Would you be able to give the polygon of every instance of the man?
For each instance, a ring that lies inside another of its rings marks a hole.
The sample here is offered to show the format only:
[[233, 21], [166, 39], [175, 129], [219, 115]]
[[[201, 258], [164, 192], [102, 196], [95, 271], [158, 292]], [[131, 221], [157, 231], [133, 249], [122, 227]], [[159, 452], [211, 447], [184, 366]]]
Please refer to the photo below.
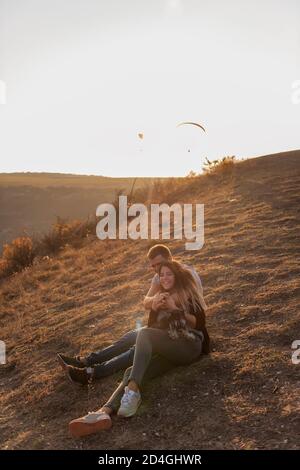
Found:
[[[146, 310], [156, 310], [161, 307], [164, 300], [165, 296], [164, 294], [158, 294], [159, 290], [159, 276], [158, 274], [160, 266], [163, 261], [172, 261], [172, 255], [168, 247], [162, 244], [158, 244], [153, 246], [148, 252], [147, 257], [149, 261], [150, 265], [155, 272], [155, 274], [152, 279], [151, 286], [144, 300], [143, 305]], [[182, 266], [189, 270], [194, 278], [202, 296], [203, 296], [203, 289], [200, 277], [194, 269], [193, 267], [185, 265]]]
[[[60, 353], [57, 355], [59, 363], [67, 373], [68, 377], [73, 381], [85, 384], [92, 380], [101, 378], [112, 374], [122, 369], [126, 369], [133, 364], [134, 353], [136, 340], [139, 329], [135, 329], [128, 332], [117, 341], [110, 346], [99, 351], [91, 354], [86, 357], [69, 357]], [[159, 294], [159, 276], [158, 274], [160, 266], [163, 261], [172, 261], [172, 255], [168, 247], [158, 243], [149, 249], [147, 256], [151, 267], [155, 273], [152, 279], [150, 288], [144, 299], [143, 303], [145, 310], [157, 310], [163, 306], [166, 299], [165, 294]], [[202, 296], [203, 296], [203, 290], [201, 280], [199, 276], [193, 268], [185, 265], [182, 266], [190, 270], [194, 278]]]

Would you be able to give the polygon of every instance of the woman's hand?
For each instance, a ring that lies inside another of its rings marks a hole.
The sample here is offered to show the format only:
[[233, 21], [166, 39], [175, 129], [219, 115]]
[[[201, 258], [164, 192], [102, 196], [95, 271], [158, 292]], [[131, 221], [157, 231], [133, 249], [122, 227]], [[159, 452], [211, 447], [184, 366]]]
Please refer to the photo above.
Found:
[[152, 305], [152, 309], [155, 311], [160, 310], [158, 309], [166, 308], [166, 302], [169, 297], [169, 293], [157, 293], [153, 298]]
[[195, 328], [196, 326], [196, 317], [193, 315], [186, 313], [185, 312], [185, 317], [189, 326], [192, 328]]
[[175, 301], [174, 297], [169, 295], [166, 299], [165, 302], [165, 308], [169, 310], [178, 310], [178, 308], [175, 302]]

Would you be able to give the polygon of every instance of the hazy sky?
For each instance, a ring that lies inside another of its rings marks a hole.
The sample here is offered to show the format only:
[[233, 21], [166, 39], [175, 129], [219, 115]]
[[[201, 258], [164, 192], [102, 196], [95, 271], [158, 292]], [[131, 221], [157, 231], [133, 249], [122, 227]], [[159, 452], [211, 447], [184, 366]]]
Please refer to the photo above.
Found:
[[[123, 176], [140, 175], [185, 175], [192, 169], [200, 171], [204, 157], [215, 158], [233, 154], [239, 157], [255, 156], [300, 148], [300, 100], [292, 99], [293, 87], [300, 78], [300, 0], [292, 0], [125, 0], [0, 0], [0, 79], [6, 86], [6, 104], [0, 104], [0, 171], [45, 171]], [[196, 120], [207, 128], [206, 134], [192, 126], [175, 127], [179, 121]], [[137, 132], [144, 132], [144, 141], [138, 139]]]

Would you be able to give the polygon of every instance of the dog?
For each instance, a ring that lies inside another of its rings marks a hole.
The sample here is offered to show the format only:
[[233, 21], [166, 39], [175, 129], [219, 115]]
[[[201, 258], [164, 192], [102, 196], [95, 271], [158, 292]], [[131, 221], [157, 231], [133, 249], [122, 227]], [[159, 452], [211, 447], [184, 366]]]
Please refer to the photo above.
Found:
[[178, 339], [179, 337], [183, 337], [190, 340], [195, 340], [195, 334], [189, 329], [185, 315], [183, 310], [160, 310], [157, 316], [157, 323], [159, 327], [163, 329], [167, 329], [169, 337], [172, 339]]

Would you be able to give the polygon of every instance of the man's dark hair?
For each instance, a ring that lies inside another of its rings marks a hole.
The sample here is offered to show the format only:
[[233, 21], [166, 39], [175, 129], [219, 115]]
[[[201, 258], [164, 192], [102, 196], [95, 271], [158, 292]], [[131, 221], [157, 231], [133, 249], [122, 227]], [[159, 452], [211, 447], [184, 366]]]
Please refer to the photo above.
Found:
[[149, 249], [147, 256], [148, 259], [153, 259], [157, 256], [160, 255], [164, 257], [165, 259], [170, 260], [172, 259], [172, 255], [170, 249], [166, 246], [162, 244], [156, 244]]

